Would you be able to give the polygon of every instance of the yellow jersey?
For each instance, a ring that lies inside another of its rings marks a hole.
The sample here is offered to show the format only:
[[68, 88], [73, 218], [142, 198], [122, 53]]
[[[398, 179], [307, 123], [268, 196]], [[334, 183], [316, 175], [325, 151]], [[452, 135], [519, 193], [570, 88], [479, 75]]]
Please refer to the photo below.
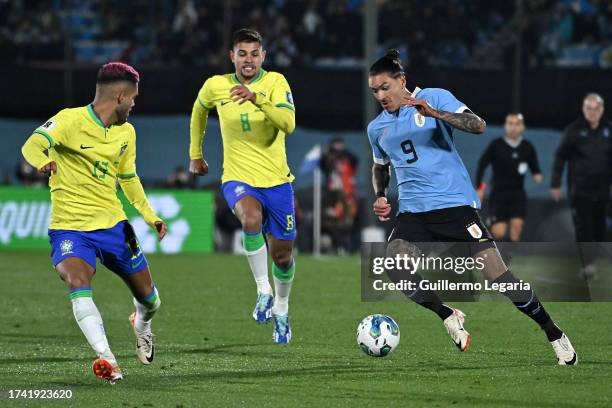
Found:
[[23, 155], [30, 164], [38, 169], [53, 161], [57, 164], [57, 172], [50, 176], [49, 183], [51, 194], [51, 219], [49, 228], [85, 231], [111, 228], [119, 222], [127, 219], [117, 195], [117, 178], [129, 200], [141, 213], [150, 225], [159, 219], [150, 207], [136, 173], [136, 135], [133, 126], [127, 123], [105, 127], [91, 105], [84, 107], [64, 109], [35, 130], [22, 148]]
[[235, 74], [217, 75], [207, 79], [199, 92], [192, 111], [190, 135], [190, 156], [191, 160], [202, 158], [202, 145], [208, 113], [212, 108], [216, 108], [219, 116], [223, 146], [223, 171], [222, 182], [233, 181], [240, 181], [255, 187], [270, 187], [290, 182], [294, 179], [287, 163], [285, 147], [285, 136], [293, 132], [295, 125], [295, 109], [290, 88], [284, 76], [276, 72], [270, 72], [260, 69], [256, 78], [250, 83], [246, 85], [249, 90], [257, 94], [255, 103], [248, 101], [241, 105], [232, 101], [230, 97], [230, 90], [240, 83]]

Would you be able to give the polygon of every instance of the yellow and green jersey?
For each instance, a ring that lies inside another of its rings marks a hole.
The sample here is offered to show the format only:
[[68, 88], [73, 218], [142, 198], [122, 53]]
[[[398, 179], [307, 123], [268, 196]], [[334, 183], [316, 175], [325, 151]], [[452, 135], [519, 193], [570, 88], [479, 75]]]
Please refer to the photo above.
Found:
[[255, 103], [249, 101], [241, 105], [232, 101], [230, 97], [230, 90], [235, 86], [240, 84], [235, 74], [216, 75], [206, 80], [194, 104], [191, 118], [190, 145], [190, 156], [191, 160], [202, 158], [202, 144], [209, 111], [213, 108], [217, 109], [220, 121], [224, 160], [222, 182], [233, 181], [240, 181], [255, 187], [270, 187], [290, 182], [294, 179], [287, 163], [285, 148], [285, 136], [295, 129], [295, 109], [290, 87], [282, 74], [261, 69], [257, 77], [246, 86], [257, 95]]
[[30, 164], [38, 169], [53, 161], [57, 164], [57, 172], [51, 175], [49, 181], [52, 205], [50, 229], [61, 229], [87, 231], [110, 228], [127, 218], [116, 194], [117, 178], [129, 200], [139, 211], [150, 225], [159, 219], [150, 207], [136, 173], [136, 135], [133, 126], [127, 123], [106, 128], [93, 109], [92, 104], [85, 107], [65, 109], [61, 111], [35, 130], [22, 148], [23, 155]]

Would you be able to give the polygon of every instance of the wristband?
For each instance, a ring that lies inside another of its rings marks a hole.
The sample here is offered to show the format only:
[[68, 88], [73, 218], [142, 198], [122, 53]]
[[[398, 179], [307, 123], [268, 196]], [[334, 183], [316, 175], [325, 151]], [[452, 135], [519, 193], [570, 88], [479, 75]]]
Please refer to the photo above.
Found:
[[384, 191], [378, 191], [380, 192], [376, 192], [376, 196], [377, 198], [386, 197], [386, 195]]

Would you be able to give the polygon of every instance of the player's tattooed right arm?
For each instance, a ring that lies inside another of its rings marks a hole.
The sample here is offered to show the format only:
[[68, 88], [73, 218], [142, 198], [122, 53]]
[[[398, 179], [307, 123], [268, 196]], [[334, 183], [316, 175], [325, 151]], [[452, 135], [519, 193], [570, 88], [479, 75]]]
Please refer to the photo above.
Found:
[[454, 113], [442, 111], [434, 111], [438, 114], [433, 117], [435, 117], [446, 122], [455, 128], [471, 133], [483, 133], [486, 128], [486, 122], [478, 116], [470, 112]]
[[390, 168], [389, 164], [383, 165], [378, 164], [374, 163], [372, 170], [372, 180], [374, 191], [377, 196], [384, 196], [390, 180]]

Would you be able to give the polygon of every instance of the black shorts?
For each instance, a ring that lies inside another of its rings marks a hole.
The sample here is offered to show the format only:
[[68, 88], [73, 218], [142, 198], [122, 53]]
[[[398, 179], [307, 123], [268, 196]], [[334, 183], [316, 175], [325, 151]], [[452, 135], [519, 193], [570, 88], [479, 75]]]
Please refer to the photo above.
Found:
[[513, 218], [520, 218], [525, 219], [526, 214], [527, 200], [526, 193], [523, 191], [517, 191], [499, 192], [493, 191], [489, 198], [489, 214], [488, 218], [489, 224], [494, 224], [498, 222], [507, 222]]
[[493, 242], [493, 238], [482, 221], [477, 210], [469, 206], [460, 206], [418, 213], [405, 212], [398, 215], [395, 226], [389, 237], [389, 242], [395, 239], [400, 239], [411, 242]]

